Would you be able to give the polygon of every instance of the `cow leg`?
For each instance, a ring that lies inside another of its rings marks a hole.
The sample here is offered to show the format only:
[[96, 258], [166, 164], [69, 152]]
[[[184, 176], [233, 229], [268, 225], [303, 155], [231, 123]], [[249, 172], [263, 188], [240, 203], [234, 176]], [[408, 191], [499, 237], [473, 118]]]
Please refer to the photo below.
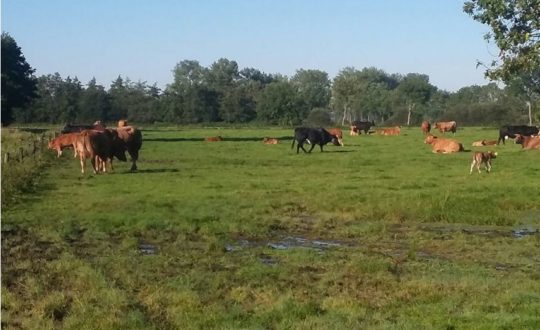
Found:
[[309, 153], [311, 153], [315, 146], [315, 144], [311, 144], [311, 146], [308, 152]]
[[323, 151], [323, 144], [320, 144], [320, 147], [322, 153]]
[[470, 173], [471, 175], [475, 164], [475, 161], [473, 160], [470, 167]]
[[491, 169], [491, 162], [489, 161], [485, 163], [487, 164], [486, 165], [487, 173], [490, 173]]
[[81, 154], [80, 158], [81, 172], [83, 175], [85, 172], [85, 159]]
[[94, 174], [97, 174], [98, 172], [98, 168], [96, 167], [100, 165], [96, 164], [97, 162], [98, 164], [98, 156], [93, 156], [95, 157], [91, 157], [91, 162]]

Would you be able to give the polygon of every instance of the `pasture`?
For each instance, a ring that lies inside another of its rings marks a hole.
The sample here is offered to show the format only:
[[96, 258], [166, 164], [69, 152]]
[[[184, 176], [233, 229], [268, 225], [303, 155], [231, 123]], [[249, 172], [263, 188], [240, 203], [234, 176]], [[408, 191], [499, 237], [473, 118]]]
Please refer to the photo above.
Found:
[[[463, 128], [455, 136], [467, 149], [498, 151], [491, 174], [469, 174], [471, 152], [444, 155], [432, 153], [429, 145], [425, 145], [419, 128], [402, 129], [401, 136], [344, 136], [345, 147], [327, 146], [322, 154], [317, 146], [310, 155], [291, 150], [292, 129], [179, 128], [143, 129], [143, 141], [137, 173], [129, 173], [129, 163], [115, 162], [115, 173], [84, 176], [69, 150], [45, 168], [37, 190], [2, 208], [2, 328], [133, 329], [349, 329], [372, 328], [404, 329], [441, 328], [540, 328], [540, 316], [540, 151], [522, 151], [519, 145], [471, 147], [472, 141], [497, 138], [497, 129]], [[263, 137], [279, 137], [278, 145], [263, 145]], [[221, 136], [225, 141], [203, 142], [208, 136]]]

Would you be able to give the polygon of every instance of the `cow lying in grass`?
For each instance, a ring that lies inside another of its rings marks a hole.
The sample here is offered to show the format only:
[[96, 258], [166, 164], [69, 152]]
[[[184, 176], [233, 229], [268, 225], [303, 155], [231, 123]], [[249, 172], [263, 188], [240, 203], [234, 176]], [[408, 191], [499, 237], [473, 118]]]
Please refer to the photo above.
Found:
[[472, 161], [470, 169], [470, 173], [471, 175], [474, 167], [475, 166], [477, 167], [478, 173], [481, 173], [480, 167], [483, 163], [484, 164], [488, 173], [490, 173], [492, 167], [491, 160], [497, 157], [497, 152], [487, 151], [489, 152], [474, 152], [472, 157]]
[[431, 144], [433, 153], [451, 153], [455, 152], [464, 151], [463, 145], [455, 140], [443, 138], [439, 138], [430, 134], [425, 138], [424, 143], [427, 144]]
[[472, 146], [477, 147], [493, 145], [495, 145], [497, 144], [497, 140], [482, 140], [480, 141], [476, 141], [472, 143]]
[[275, 145], [279, 143], [279, 140], [275, 138], [265, 137], [263, 139], [263, 143], [266, 144], [271, 145]]

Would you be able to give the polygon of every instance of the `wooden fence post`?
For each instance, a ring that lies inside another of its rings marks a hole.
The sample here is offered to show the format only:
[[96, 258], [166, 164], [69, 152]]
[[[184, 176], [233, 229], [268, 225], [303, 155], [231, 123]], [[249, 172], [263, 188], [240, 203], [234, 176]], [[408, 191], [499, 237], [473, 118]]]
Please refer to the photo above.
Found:
[[4, 158], [4, 163], [6, 164], [8, 163], [10, 159], [10, 155], [9, 152], [6, 152]]
[[22, 162], [24, 158], [24, 148], [22, 147], [19, 148], [20, 156], [20, 162]]

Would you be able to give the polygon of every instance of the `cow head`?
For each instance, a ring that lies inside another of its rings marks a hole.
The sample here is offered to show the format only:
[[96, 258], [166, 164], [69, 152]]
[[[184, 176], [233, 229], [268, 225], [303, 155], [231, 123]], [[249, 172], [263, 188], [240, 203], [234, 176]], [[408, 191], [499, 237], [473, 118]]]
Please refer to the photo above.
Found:
[[428, 135], [427, 135], [424, 141], [425, 144], [432, 144], [435, 140], [437, 137], [430, 134]]
[[332, 143], [336, 146], [342, 146], [344, 145], [342, 139], [338, 137], [340, 136], [334, 135], [332, 139]]
[[523, 136], [519, 134], [515, 134], [515, 136], [514, 143], [517, 144], [522, 144], [524, 140]]

